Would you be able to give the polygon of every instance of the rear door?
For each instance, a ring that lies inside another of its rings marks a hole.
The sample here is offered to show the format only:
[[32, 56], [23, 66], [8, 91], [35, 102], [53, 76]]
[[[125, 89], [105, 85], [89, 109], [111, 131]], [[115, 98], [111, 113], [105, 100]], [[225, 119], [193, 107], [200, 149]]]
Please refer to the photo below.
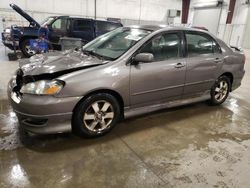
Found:
[[186, 79], [184, 91], [184, 96], [197, 95], [201, 95], [205, 93], [209, 93], [211, 88], [218, 76], [218, 74], [223, 62], [223, 58], [220, 47], [214, 39], [209, 35], [205, 33], [201, 32], [191, 31], [193, 32], [186, 32], [185, 37], [186, 35], [187, 57], [187, 66]]
[[182, 37], [181, 33], [177, 32], [167, 32], [156, 36], [140, 49], [137, 53], [150, 53], [154, 55], [154, 59], [153, 62], [147, 63], [140, 63], [136, 65], [131, 65], [130, 82], [131, 105], [137, 107], [157, 103], [159, 103], [176, 99], [180, 99], [183, 92], [184, 85], [185, 79], [186, 64], [185, 59], [182, 54]]
[[95, 38], [94, 31], [94, 21], [89, 19], [82, 19], [78, 18], [80, 19], [72, 19], [71, 31], [70, 36], [76, 38], [80, 38], [86, 43], [94, 39]]

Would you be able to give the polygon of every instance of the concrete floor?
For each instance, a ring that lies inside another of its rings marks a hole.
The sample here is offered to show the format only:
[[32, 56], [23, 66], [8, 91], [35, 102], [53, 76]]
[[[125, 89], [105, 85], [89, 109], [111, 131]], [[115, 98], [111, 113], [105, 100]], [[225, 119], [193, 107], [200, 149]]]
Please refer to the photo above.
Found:
[[0, 68], [1, 72], [0, 77], [0, 187], [89, 187], [136, 187], [150, 188], [155, 187], [234, 187], [247, 188], [250, 184], [250, 77], [250, 51], [247, 51], [246, 75], [241, 88], [233, 92], [223, 105], [215, 107], [209, 106], [205, 103], [200, 103], [172, 109], [165, 110], [149, 115], [127, 120], [121, 123], [109, 134], [103, 137], [95, 139], [83, 139], [70, 134], [30, 137], [25, 136], [17, 130], [18, 124], [15, 115], [8, 104], [6, 96], [6, 86], [7, 82], [17, 66], [17, 62], [8, 62], [3, 55], [5, 51], [1, 50]]

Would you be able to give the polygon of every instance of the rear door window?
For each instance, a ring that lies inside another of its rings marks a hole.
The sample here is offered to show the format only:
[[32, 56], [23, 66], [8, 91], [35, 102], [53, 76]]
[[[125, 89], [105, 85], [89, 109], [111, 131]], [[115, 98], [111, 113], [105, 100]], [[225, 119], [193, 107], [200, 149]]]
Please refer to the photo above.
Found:
[[190, 33], [186, 33], [187, 48], [188, 54], [189, 57], [193, 57], [206, 54], [210, 54], [219, 53], [221, 52], [220, 49], [219, 45], [209, 36], [207, 34], [192, 32]]
[[74, 20], [73, 25], [73, 30], [75, 31], [90, 32], [92, 29], [92, 22], [89, 20], [77, 19], [79, 20]]

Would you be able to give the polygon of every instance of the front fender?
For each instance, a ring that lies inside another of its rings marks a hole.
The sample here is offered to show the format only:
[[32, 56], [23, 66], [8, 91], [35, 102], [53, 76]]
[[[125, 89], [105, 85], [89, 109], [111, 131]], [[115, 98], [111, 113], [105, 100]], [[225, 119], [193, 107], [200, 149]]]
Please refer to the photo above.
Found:
[[107, 89], [119, 93], [123, 100], [125, 105], [129, 105], [129, 79], [130, 67], [125, 65], [125, 63], [121, 66], [115, 65], [117, 64], [110, 65], [110, 63], [106, 63], [108, 64], [95, 67], [81, 70], [64, 75], [59, 77], [58, 79], [62, 80], [66, 83], [64, 87], [58, 96], [59, 97], [85, 96], [90, 93], [99, 90], [103, 90]]

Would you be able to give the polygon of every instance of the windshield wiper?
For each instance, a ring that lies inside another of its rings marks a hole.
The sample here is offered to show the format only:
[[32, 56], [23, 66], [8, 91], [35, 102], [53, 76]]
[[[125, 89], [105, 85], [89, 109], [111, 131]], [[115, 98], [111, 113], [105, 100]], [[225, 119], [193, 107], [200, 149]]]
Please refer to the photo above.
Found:
[[96, 57], [101, 60], [115, 60], [113, 58], [101, 55], [92, 51], [86, 50], [82, 50], [83, 53], [87, 55], [91, 55]]
[[92, 51], [84, 50], [82, 48], [82, 53], [84, 53], [86, 55], [90, 55], [90, 52]]

